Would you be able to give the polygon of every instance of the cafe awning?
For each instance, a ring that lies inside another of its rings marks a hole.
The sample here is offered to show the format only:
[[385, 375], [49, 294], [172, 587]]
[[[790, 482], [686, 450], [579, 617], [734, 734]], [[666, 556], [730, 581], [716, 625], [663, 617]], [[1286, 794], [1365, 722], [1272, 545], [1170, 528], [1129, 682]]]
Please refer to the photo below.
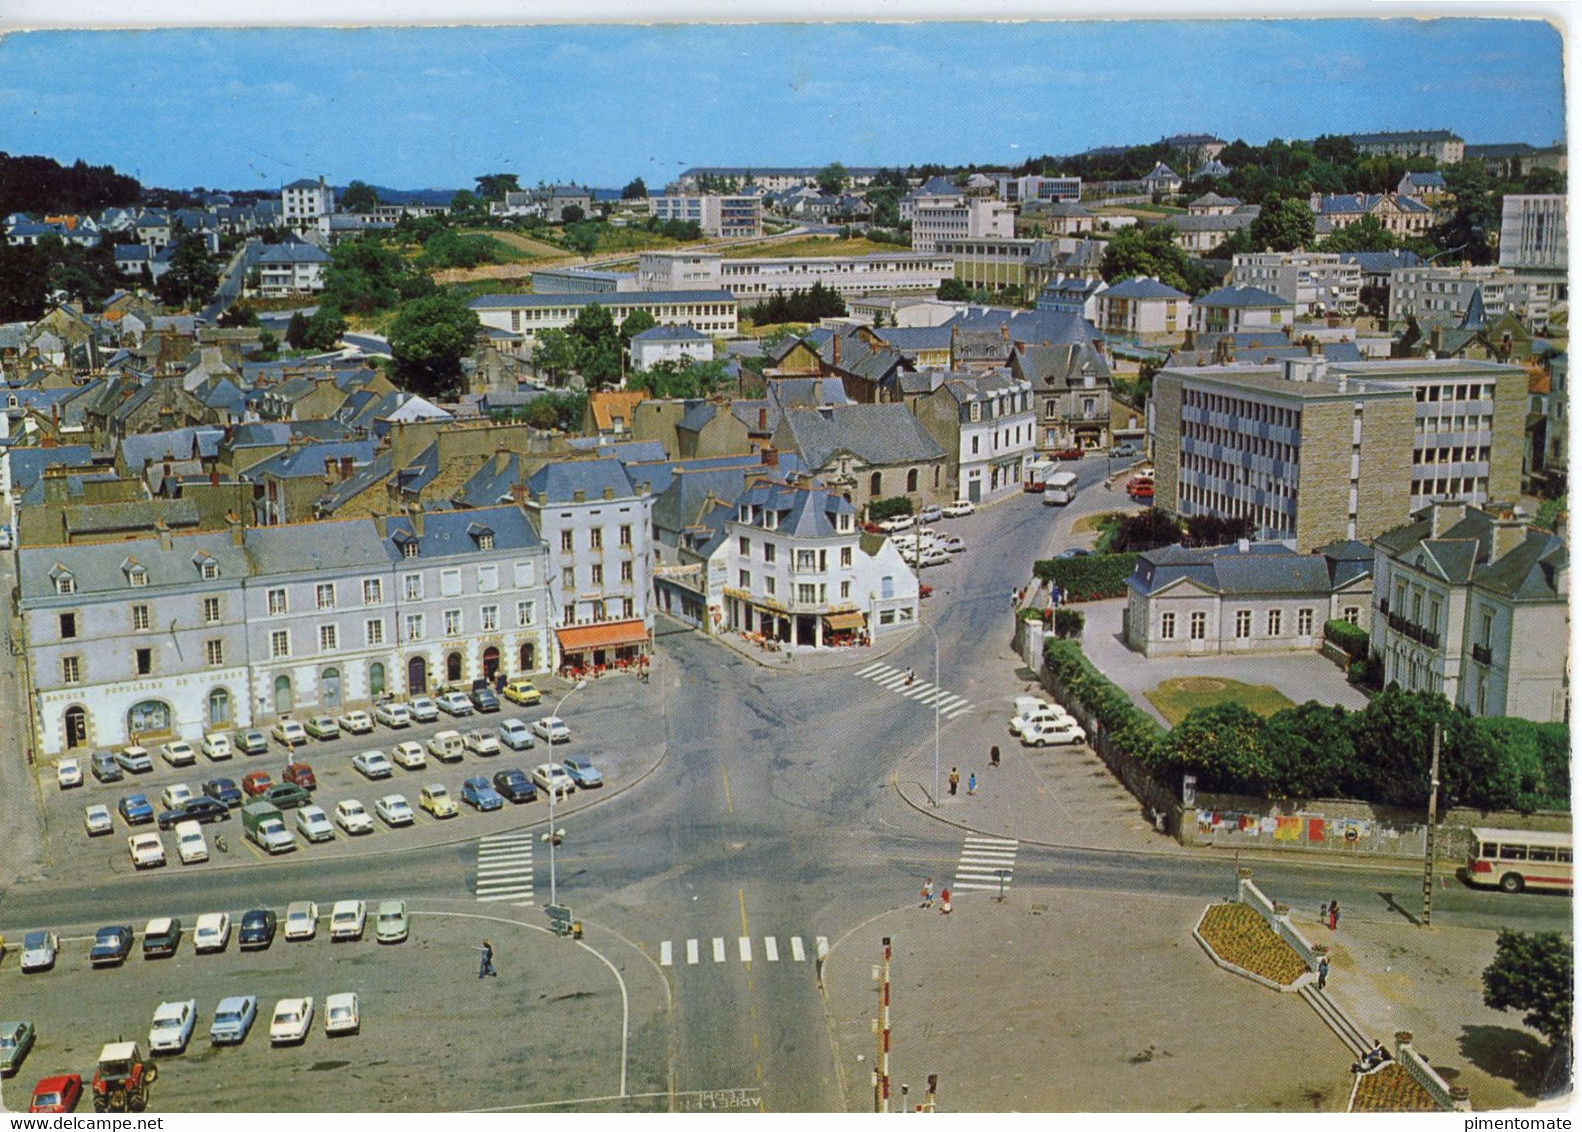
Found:
[[832, 630], [839, 631], [862, 629], [866, 621], [862, 613], [854, 611], [827, 614], [824, 618], [826, 625]]
[[557, 637], [564, 652], [576, 652], [630, 645], [648, 644], [648, 632], [642, 619], [633, 619], [574, 626], [557, 630]]

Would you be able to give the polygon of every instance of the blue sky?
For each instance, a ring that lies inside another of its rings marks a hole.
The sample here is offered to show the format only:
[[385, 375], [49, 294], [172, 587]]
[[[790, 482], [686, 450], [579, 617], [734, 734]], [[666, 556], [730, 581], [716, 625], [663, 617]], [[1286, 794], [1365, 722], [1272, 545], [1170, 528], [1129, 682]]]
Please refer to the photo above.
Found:
[[1384, 129], [1451, 128], [1471, 142], [1549, 143], [1564, 136], [1560, 34], [1542, 22], [1507, 19], [1402, 20], [749, 25], [745, 26], [194, 30], [15, 33], [0, 41], [0, 150], [111, 164], [153, 185], [262, 188], [321, 173], [337, 184], [356, 178], [395, 188], [464, 187], [482, 172], [515, 171], [523, 181], [574, 180], [615, 187], [638, 175], [657, 188], [688, 165], [903, 165], [927, 161], [1015, 164], [1027, 156], [1156, 139], [1165, 133], [1205, 131], [1249, 141]]

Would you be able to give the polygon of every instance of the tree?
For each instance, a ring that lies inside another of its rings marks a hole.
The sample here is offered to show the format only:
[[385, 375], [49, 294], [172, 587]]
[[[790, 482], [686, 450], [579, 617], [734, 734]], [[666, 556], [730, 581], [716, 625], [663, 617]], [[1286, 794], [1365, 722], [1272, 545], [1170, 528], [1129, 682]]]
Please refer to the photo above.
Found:
[[[597, 249], [600, 231], [598, 223], [578, 220], [567, 224], [564, 233], [563, 241], [569, 249], [586, 258], [592, 255]], [[576, 205], [567, 206], [565, 212], [581, 212]]]
[[307, 326], [308, 322], [306, 316], [299, 310], [294, 312], [288, 322], [284, 337], [288, 345], [294, 349], [306, 349]]
[[1369, 702], [1365, 709], [1351, 716], [1351, 730], [1357, 761], [1366, 790], [1373, 800], [1416, 808], [1424, 806], [1428, 797], [1431, 736], [1436, 721], [1447, 730], [1455, 711], [1443, 695], [1424, 691], [1405, 692], [1393, 684]]
[[202, 239], [195, 235], [186, 235], [176, 242], [166, 271], [156, 283], [156, 292], [163, 304], [182, 308], [207, 301], [218, 286], [218, 273], [212, 264], [206, 247]]
[[1188, 277], [1191, 270], [1188, 254], [1173, 243], [1175, 231], [1172, 225], [1165, 224], [1146, 227], [1132, 227], [1119, 231], [1107, 244], [1101, 271], [1104, 279], [1109, 282], [1136, 276], [1154, 277], [1166, 285], [1190, 293], [1193, 289]]
[[1484, 166], [1478, 161], [1464, 161], [1445, 170], [1446, 187], [1456, 201], [1451, 217], [1431, 231], [1430, 237], [1436, 246], [1446, 252], [1458, 252], [1461, 258], [1478, 265], [1490, 264], [1494, 259], [1493, 238], [1497, 236], [1500, 218]]
[[1194, 709], [1172, 729], [1155, 757], [1164, 765], [1156, 767], [1174, 777], [1182, 773], [1197, 773], [1201, 788], [1215, 791], [1261, 794], [1272, 776], [1264, 749], [1265, 720], [1239, 703], [1228, 702]]
[[1325, 252], [1391, 251], [1399, 246], [1395, 236], [1374, 216], [1368, 215], [1335, 231], [1317, 244], [1316, 249]]
[[1110, 539], [1108, 549], [1114, 552], [1143, 551], [1176, 544], [1181, 540], [1182, 531], [1175, 519], [1165, 512], [1156, 508], [1150, 508], [1141, 512], [1129, 515], [1120, 522]]
[[1278, 252], [1300, 250], [1312, 243], [1314, 232], [1314, 214], [1306, 201], [1287, 198], [1283, 199], [1266, 199], [1251, 226], [1250, 233], [1254, 245], [1258, 248]]
[[218, 323], [219, 327], [255, 327], [259, 325], [258, 315], [251, 305], [244, 302], [238, 302], [225, 311], [219, 318]]
[[0, 245], [0, 321], [30, 321], [41, 317], [45, 312], [49, 282], [49, 266], [46, 256], [37, 247]]
[[658, 324], [647, 310], [634, 310], [621, 324], [619, 335], [623, 348], [629, 348], [632, 338], [636, 335]]
[[1227, 517], [1206, 514], [1191, 516], [1186, 523], [1186, 545], [1204, 547], [1224, 546], [1252, 536], [1253, 526], [1251, 519], [1244, 517]]
[[575, 370], [577, 365], [577, 347], [571, 336], [561, 329], [548, 329], [536, 335], [531, 360], [536, 373], [546, 374], [556, 383], [563, 381], [566, 375]]
[[848, 182], [847, 170], [840, 162], [834, 162], [819, 171], [816, 177], [816, 183], [822, 192], [831, 195], [839, 195], [845, 188]]
[[584, 219], [586, 214], [581, 206], [573, 203], [561, 208], [561, 221], [566, 224], [574, 224]]
[[1277, 712], [1267, 720], [1264, 735], [1264, 751], [1269, 768], [1271, 792], [1288, 797], [1350, 797], [1356, 794], [1355, 754], [1348, 724], [1349, 713], [1343, 707], [1310, 701], [1296, 707]]
[[279, 339], [273, 332], [266, 330], [260, 333], [259, 347], [251, 353], [253, 359], [259, 361], [272, 361], [278, 357], [279, 347]]
[[961, 302], [970, 301], [970, 291], [963, 280], [955, 278], [943, 279], [937, 290], [937, 296], [940, 300]]
[[646, 199], [649, 195], [642, 177], [636, 177], [622, 189], [621, 200], [635, 200]]
[[530, 426], [540, 429], [557, 429], [563, 432], [573, 433], [579, 431], [584, 416], [587, 399], [586, 394], [567, 392], [549, 392], [534, 398], [526, 407], [523, 417]]
[[506, 191], [521, 191], [517, 173], [495, 173], [476, 177], [477, 196], [485, 200], [498, 199], [503, 201]]
[[353, 179], [340, 196], [339, 204], [344, 212], [372, 212], [380, 203], [376, 190], [363, 181]]
[[319, 351], [326, 351], [334, 349], [339, 345], [341, 337], [347, 330], [348, 326], [338, 309], [331, 305], [321, 303], [317, 311], [306, 323], [300, 348]]
[[479, 324], [476, 313], [460, 298], [450, 293], [438, 293], [408, 302], [400, 310], [390, 329], [389, 338], [395, 369], [408, 388], [430, 397], [451, 397], [458, 391], [461, 359], [472, 348]]
[[1573, 1029], [1574, 960], [1571, 940], [1556, 932], [1525, 933], [1502, 928], [1497, 937], [1495, 958], [1482, 973], [1484, 1004], [1497, 1010], [1524, 1010], [1523, 1022], [1546, 1038], [1562, 1061], [1570, 1055]]
[[461, 220], [473, 219], [487, 214], [486, 204], [473, 193], [467, 190], [461, 190], [454, 194], [450, 203], [451, 214], [454, 219]]

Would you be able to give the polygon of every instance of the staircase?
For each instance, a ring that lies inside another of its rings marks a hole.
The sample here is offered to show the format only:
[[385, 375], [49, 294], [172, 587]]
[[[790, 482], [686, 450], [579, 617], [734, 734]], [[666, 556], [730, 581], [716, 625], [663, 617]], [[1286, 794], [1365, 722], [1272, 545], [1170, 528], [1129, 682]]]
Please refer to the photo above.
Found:
[[1325, 1023], [1358, 1058], [1372, 1048], [1373, 1043], [1365, 1039], [1357, 1027], [1333, 1001], [1312, 982], [1301, 988], [1298, 993], [1314, 1010]]

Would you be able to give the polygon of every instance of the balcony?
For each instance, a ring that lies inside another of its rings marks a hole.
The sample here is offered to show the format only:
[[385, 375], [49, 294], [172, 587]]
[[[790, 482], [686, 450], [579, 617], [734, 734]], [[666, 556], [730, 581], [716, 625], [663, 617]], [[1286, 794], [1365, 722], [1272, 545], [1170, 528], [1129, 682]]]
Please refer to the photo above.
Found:
[[1492, 651], [1488, 646], [1474, 644], [1471, 649], [1472, 656], [1475, 661], [1486, 666], [1492, 666], [1493, 662]]
[[1404, 617], [1397, 614], [1389, 614], [1388, 619], [1388, 624], [1391, 629], [1429, 648], [1437, 648], [1439, 644], [1439, 638], [1437, 632], [1425, 628], [1409, 621]]

